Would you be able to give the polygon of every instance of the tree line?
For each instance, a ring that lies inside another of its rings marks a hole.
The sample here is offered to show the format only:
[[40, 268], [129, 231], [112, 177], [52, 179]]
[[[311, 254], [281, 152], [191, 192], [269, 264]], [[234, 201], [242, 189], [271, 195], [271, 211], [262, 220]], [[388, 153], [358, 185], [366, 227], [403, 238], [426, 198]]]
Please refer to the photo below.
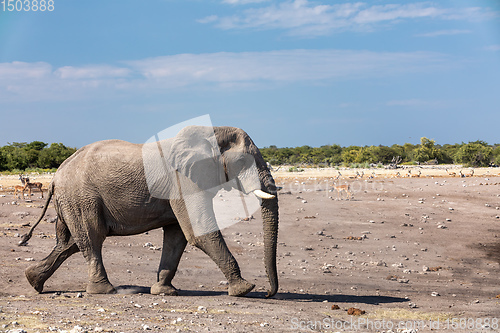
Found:
[[500, 144], [490, 145], [482, 140], [467, 143], [438, 145], [434, 140], [422, 137], [420, 143], [415, 145], [408, 143], [401, 145], [395, 144], [391, 146], [354, 146], [342, 147], [336, 144], [317, 147], [304, 146], [292, 148], [279, 148], [272, 146], [260, 149], [264, 159], [272, 165], [288, 165], [351, 166], [386, 165], [392, 163], [394, 158], [399, 156], [399, 162], [403, 164], [460, 164], [473, 167], [500, 165]]
[[[423, 137], [418, 145], [407, 143], [403, 145], [395, 144], [391, 146], [351, 146], [345, 147], [335, 144], [318, 147], [303, 146], [292, 148], [279, 148], [272, 146], [259, 149], [265, 160], [273, 165], [284, 165], [351, 166], [386, 165], [391, 163], [395, 157], [399, 157], [398, 161], [403, 164], [416, 164], [431, 163], [460, 164], [473, 167], [500, 165], [500, 144], [490, 145], [483, 141], [476, 141], [467, 143], [438, 145], [434, 140]], [[0, 171], [8, 171], [15, 172], [30, 169], [57, 169], [63, 161], [74, 153], [78, 149], [69, 147], [61, 143], [48, 144], [40, 141], [34, 141], [30, 143], [22, 142], [14, 142], [0, 148]]]
[[23, 142], [21, 143], [16, 142], [10, 143], [0, 148], [0, 171], [22, 171], [32, 169], [54, 169], [59, 167], [62, 162], [74, 153], [78, 149], [67, 147], [61, 143], [52, 143], [50, 146], [46, 143], [39, 141], [34, 141], [30, 143]]

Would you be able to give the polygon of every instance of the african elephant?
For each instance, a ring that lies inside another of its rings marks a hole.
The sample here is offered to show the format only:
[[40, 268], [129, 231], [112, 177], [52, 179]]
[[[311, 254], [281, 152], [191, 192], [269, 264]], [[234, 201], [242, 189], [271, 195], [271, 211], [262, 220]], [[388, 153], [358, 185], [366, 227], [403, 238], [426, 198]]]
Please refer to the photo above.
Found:
[[[57, 243], [51, 253], [37, 264], [26, 268], [26, 276], [31, 285], [41, 293], [44, 283], [68, 257], [81, 250], [88, 264], [89, 281], [86, 290], [90, 293], [114, 293], [115, 289], [109, 281], [103, 263], [101, 250], [105, 237], [137, 234], [163, 227], [163, 248], [156, 282], [151, 288], [151, 294], [177, 295], [176, 289], [171, 284], [184, 250], [188, 242], [205, 252], [218, 266], [229, 282], [229, 295], [242, 296], [251, 291], [255, 286], [242, 278], [238, 264], [229, 250], [219, 229], [212, 227], [217, 225], [213, 211], [212, 200], [216, 192], [213, 188], [226, 187], [231, 183], [244, 193], [253, 192], [262, 198], [261, 205], [264, 233], [264, 262], [271, 287], [266, 297], [275, 295], [278, 288], [276, 257], [278, 222], [278, 203], [275, 183], [257, 147], [248, 135], [242, 129], [231, 127], [210, 127], [190, 126], [185, 128], [174, 138], [146, 144], [134, 144], [118, 140], [100, 141], [81, 148], [65, 161], [56, 172], [50, 185], [44, 209], [39, 219], [19, 244], [24, 246], [45, 213], [52, 196], [58, 217], [56, 227]], [[200, 223], [209, 230], [204, 232], [195, 230]], [[209, 142], [210, 132], [214, 142]], [[162, 158], [154, 160], [154, 154]], [[198, 133], [209, 133], [205, 137]]]

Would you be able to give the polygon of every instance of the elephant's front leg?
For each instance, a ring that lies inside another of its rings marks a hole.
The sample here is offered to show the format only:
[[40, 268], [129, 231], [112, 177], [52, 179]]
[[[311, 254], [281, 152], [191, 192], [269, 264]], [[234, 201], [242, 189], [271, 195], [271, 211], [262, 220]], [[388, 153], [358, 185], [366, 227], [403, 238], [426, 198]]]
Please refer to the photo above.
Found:
[[243, 296], [250, 292], [256, 285], [250, 283], [241, 277], [241, 272], [238, 264], [236, 260], [229, 250], [223, 237], [221, 231], [215, 231], [207, 234], [195, 237], [195, 245], [202, 250], [214, 261], [224, 274], [229, 283], [228, 295], [233, 296]]
[[171, 205], [182, 229], [189, 243], [197, 247], [206, 253], [217, 265], [229, 282], [229, 288], [228, 293], [232, 296], [244, 296], [256, 286], [248, 282], [242, 278], [239, 266], [236, 260], [229, 250], [216, 222], [212, 202], [212, 196], [205, 191], [193, 192], [186, 200], [171, 200]]
[[187, 241], [179, 225], [178, 224], [175, 224], [163, 227], [163, 243], [162, 254], [156, 283], [151, 287], [151, 294], [177, 295], [176, 289], [172, 286], [171, 282], [177, 270], [178, 265], [184, 250], [187, 244]]

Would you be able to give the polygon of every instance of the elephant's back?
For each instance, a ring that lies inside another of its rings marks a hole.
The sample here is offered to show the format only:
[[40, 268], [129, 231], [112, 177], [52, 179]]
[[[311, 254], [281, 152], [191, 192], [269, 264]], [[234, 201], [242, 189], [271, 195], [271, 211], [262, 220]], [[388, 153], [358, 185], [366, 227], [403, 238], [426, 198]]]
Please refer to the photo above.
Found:
[[121, 183], [126, 182], [126, 178], [133, 177], [137, 177], [136, 173], [143, 173], [141, 150], [142, 145], [135, 144], [120, 140], [107, 140], [95, 142], [81, 148], [61, 164], [54, 177], [53, 182], [56, 187], [78, 187], [82, 188], [107, 186], [111, 183]]

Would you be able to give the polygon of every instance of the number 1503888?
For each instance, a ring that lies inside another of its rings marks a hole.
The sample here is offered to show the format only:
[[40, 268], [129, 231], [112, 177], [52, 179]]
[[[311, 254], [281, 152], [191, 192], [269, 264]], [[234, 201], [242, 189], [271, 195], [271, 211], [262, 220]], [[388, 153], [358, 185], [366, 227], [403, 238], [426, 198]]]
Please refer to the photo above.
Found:
[[4, 11], [17, 12], [30, 12], [28, 11], [37, 12], [54, 11], [55, 7], [55, 0], [0, 0], [0, 10]]

